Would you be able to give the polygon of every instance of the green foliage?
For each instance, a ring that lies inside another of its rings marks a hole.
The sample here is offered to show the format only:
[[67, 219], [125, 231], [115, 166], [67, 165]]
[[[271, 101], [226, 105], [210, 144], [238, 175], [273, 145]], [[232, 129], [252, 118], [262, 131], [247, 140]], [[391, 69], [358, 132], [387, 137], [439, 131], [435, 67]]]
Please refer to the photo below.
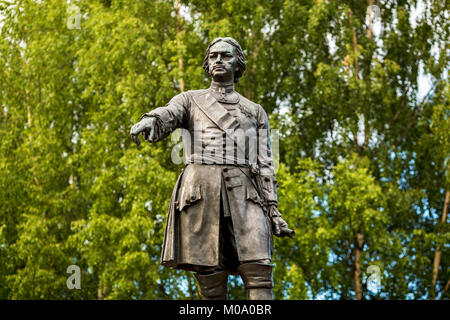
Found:
[[[448, 1], [429, 0], [425, 1], [221, 0], [181, 0], [181, 16], [176, 17], [176, 1], [137, 1], [121, 0], [99, 1], [16, 0], [0, 2], [0, 292], [1, 299], [199, 299], [193, 274], [160, 267], [159, 260], [170, 196], [181, 166], [171, 162], [172, 147], [179, 141], [169, 139], [137, 148], [130, 143], [129, 128], [143, 113], [165, 104], [181, 90], [181, 76], [186, 90], [204, 88], [210, 84], [201, 67], [207, 43], [217, 36], [232, 36], [245, 50], [248, 68], [236, 89], [265, 108], [269, 115], [272, 129], [280, 129], [279, 209], [297, 235], [294, 239], [275, 239], [274, 265], [275, 299], [349, 299], [355, 297], [355, 265], [363, 270], [360, 279], [365, 299], [407, 299], [449, 298], [450, 231], [448, 222], [441, 224], [445, 195], [450, 189], [450, 110]], [[67, 266], [74, 264], [81, 268], [81, 290], [67, 289]], [[368, 287], [368, 266], [377, 265], [381, 271], [381, 290], [373, 293]], [[366, 13], [368, 4], [379, 5], [378, 33], [369, 28]], [[231, 277], [229, 295], [233, 300], [246, 297], [239, 278]], [[443, 252], [435, 288], [432, 284], [433, 260], [438, 246]], [[419, 95], [419, 81], [426, 76], [435, 84], [426, 99]], [[80, 28], [69, 29], [67, 22], [77, 13], [68, 7], [74, 3], [80, 10]], [[356, 259], [355, 237], [360, 233], [365, 237], [360, 257]]]

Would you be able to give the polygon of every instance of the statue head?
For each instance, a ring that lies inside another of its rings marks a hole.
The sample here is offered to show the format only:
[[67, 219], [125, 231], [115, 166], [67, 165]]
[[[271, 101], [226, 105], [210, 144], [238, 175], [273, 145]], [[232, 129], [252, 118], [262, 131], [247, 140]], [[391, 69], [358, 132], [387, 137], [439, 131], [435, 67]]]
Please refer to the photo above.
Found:
[[[223, 38], [217, 38], [212, 41], [207, 48], [203, 66], [203, 68], [208, 76], [219, 79], [222, 77], [232, 77], [236, 84], [246, 69], [245, 57], [241, 47], [237, 41], [230, 37], [225, 37]], [[233, 74], [229, 74], [231, 71]]]

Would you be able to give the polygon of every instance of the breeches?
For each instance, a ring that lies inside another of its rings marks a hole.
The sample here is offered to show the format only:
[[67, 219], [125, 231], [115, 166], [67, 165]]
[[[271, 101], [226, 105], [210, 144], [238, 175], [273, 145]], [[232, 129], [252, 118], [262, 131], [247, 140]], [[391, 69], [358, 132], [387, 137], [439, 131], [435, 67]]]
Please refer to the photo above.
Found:
[[208, 274], [214, 272], [223, 271], [227, 271], [228, 273], [237, 275], [238, 273], [237, 269], [241, 264], [246, 263], [258, 263], [269, 264], [271, 263], [270, 259], [265, 259], [250, 261], [239, 261], [238, 256], [236, 243], [233, 226], [233, 222], [231, 216], [225, 216], [224, 212], [223, 203], [223, 199], [221, 196], [220, 203], [220, 221], [219, 244], [219, 265], [211, 267], [200, 267], [198, 271], [201, 274]]

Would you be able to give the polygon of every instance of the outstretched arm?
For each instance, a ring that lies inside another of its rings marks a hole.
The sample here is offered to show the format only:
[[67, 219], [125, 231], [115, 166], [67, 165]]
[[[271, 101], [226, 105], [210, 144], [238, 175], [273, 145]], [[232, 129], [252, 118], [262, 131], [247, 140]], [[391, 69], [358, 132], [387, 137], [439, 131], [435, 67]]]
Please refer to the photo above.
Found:
[[176, 129], [180, 127], [184, 127], [188, 119], [189, 101], [185, 93], [181, 93], [173, 98], [166, 106], [157, 108], [148, 113], [142, 114], [140, 121], [131, 128], [130, 133], [134, 142], [139, 146], [140, 144], [138, 137], [141, 132], [146, 140], [152, 142], [156, 142], [165, 138]]

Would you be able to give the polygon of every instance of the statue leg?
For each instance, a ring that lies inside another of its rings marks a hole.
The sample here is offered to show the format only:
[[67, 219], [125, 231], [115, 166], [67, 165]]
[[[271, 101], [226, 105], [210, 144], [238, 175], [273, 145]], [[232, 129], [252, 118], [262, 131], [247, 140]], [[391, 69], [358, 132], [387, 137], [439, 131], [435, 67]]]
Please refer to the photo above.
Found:
[[227, 300], [227, 293], [228, 273], [225, 271], [215, 271], [208, 273], [196, 273], [195, 276], [198, 282], [200, 290], [203, 300]]
[[227, 231], [227, 227], [229, 224], [223, 216], [223, 212], [221, 209], [219, 243], [219, 265], [214, 267], [203, 267], [200, 271], [195, 274], [196, 279], [197, 279], [202, 297], [205, 300], [227, 300], [227, 295], [228, 273], [230, 271], [227, 267], [228, 263], [228, 257], [234, 257], [229, 251], [232, 253], [234, 247], [227, 244], [228, 236]]
[[224, 206], [223, 198], [221, 193], [220, 198], [220, 217], [219, 240], [219, 265], [214, 267], [205, 267], [195, 274], [196, 279], [197, 279], [202, 297], [205, 300], [227, 300], [227, 295], [228, 273], [237, 274], [237, 270], [239, 263], [231, 218], [225, 211]]
[[245, 286], [247, 290], [247, 300], [273, 300], [272, 290], [273, 286], [272, 274], [273, 266], [270, 264], [262, 262], [251, 262], [243, 263], [239, 266], [238, 271], [241, 276]]

